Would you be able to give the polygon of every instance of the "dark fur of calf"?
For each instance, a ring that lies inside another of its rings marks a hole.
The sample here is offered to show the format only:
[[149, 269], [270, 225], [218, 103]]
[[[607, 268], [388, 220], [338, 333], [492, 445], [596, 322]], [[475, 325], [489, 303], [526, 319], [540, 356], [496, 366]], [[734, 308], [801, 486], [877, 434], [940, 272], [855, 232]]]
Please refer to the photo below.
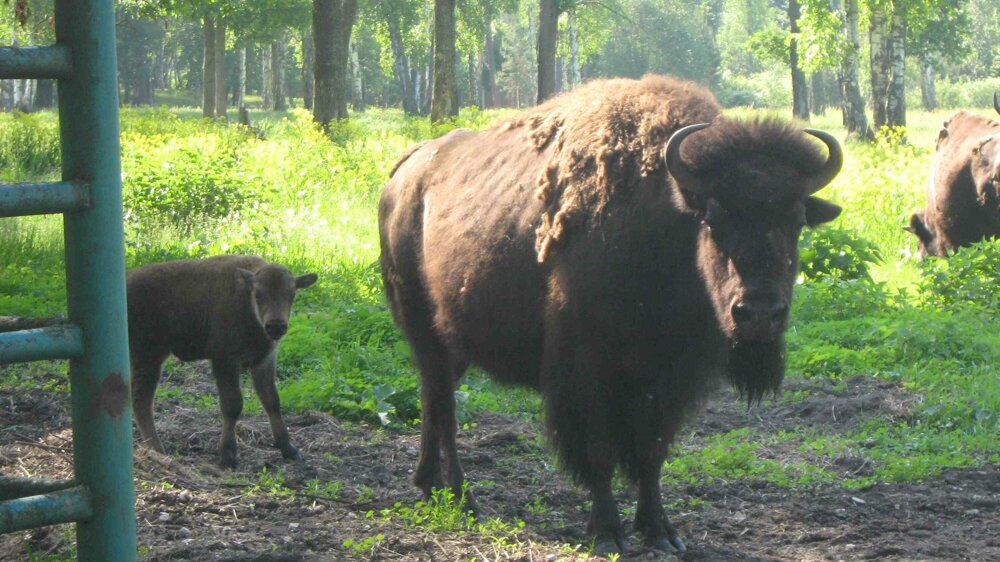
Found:
[[155, 431], [152, 414], [153, 402], [163, 363], [171, 353], [183, 361], [210, 359], [219, 392], [219, 400], [224, 420], [220, 445], [221, 465], [229, 467], [237, 466], [235, 425], [242, 410], [240, 372], [250, 368], [255, 389], [269, 418], [275, 443], [285, 458], [299, 458], [299, 452], [290, 442], [287, 429], [280, 414], [280, 404], [275, 382], [277, 343], [286, 332], [292, 304], [297, 290], [311, 286], [318, 279], [314, 273], [295, 277], [287, 268], [253, 256], [219, 256], [200, 260], [184, 260], [147, 265], [127, 272], [128, 325], [133, 378], [132, 383], [135, 417], [144, 441], [153, 449], [163, 453], [163, 447]]

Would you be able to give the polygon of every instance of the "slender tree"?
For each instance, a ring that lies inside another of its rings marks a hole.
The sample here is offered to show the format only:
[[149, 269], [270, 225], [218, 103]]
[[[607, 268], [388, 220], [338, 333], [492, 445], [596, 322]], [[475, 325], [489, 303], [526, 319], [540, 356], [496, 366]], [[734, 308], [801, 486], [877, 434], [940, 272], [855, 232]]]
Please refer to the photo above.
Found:
[[537, 102], [540, 103], [554, 95], [556, 86], [556, 47], [558, 31], [559, 7], [559, 0], [539, 0], [539, 14], [537, 44], [537, 67], [538, 71], [537, 92]]
[[225, 21], [220, 18], [216, 22], [214, 30], [213, 50], [212, 57], [214, 60], [214, 80], [213, 78], [215, 100], [214, 104], [215, 108], [215, 116], [225, 118], [226, 116], [226, 83], [225, 60], [226, 28]]
[[202, 80], [203, 84], [202, 95], [202, 105], [203, 117], [211, 118], [215, 116], [215, 106], [216, 102], [215, 87], [216, 74], [215, 69], [216, 60], [215, 53], [215, 41], [216, 37], [215, 28], [215, 17], [207, 14], [203, 19], [203, 29], [204, 47]]
[[858, 0], [844, 0], [842, 26], [843, 36], [847, 42], [846, 51], [839, 70], [839, 79], [843, 103], [842, 109], [844, 123], [850, 136], [870, 141], [874, 140], [874, 134], [865, 113], [865, 104], [860, 92], [859, 77], [859, 63], [860, 43], [858, 27]]
[[787, 11], [791, 36], [789, 44], [789, 58], [792, 81], [793, 107], [793, 115], [798, 119], [808, 120], [810, 115], [809, 106], [808, 87], [805, 75], [799, 63], [798, 44], [800, 9], [798, 0], [788, 0]]
[[455, 0], [435, 0], [434, 9], [434, 30], [433, 85], [430, 117], [432, 122], [437, 122], [449, 117], [458, 116], [458, 108], [455, 73], [456, 55], [456, 39]]
[[357, 0], [313, 0], [313, 37], [315, 48], [314, 89], [313, 109], [314, 121], [327, 127], [332, 120], [348, 118], [347, 102], [350, 35], [356, 18], [358, 6]]

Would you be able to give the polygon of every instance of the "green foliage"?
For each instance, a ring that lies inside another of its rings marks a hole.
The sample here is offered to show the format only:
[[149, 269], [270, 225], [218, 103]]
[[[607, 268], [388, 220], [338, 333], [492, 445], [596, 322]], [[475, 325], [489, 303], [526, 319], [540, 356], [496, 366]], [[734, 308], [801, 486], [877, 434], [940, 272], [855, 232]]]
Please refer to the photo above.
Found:
[[412, 526], [434, 531], [462, 531], [472, 529], [476, 524], [476, 518], [469, 513], [463, 511], [461, 507], [464, 501], [465, 490], [460, 498], [456, 498], [451, 488], [441, 488], [432, 490], [431, 498], [425, 501], [417, 501], [412, 508], [399, 502], [395, 503], [392, 508], [383, 509], [380, 513], [383, 518], [398, 518]]
[[990, 108], [993, 92], [1000, 91], [1000, 76], [982, 79], [970, 80], [941, 80], [936, 83], [937, 100], [941, 108], [949, 109], [972, 108], [982, 108], [986, 115], [993, 114]]
[[1000, 240], [994, 239], [980, 242], [968, 248], [963, 248], [947, 259], [928, 259], [922, 262], [920, 268], [923, 276], [917, 285], [929, 303], [937, 307], [948, 308], [960, 305], [972, 305], [995, 311], [1000, 309]]
[[42, 178], [53, 178], [57, 173], [61, 161], [58, 128], [57, 122], [51, 113], [26, 114], [18, 112], [0, 114], [0, 176], [0, 180], [10, 182], [31, 180], [36, 181]]
[[877, 246], [871, 242], [857, 236], [850, 231], [840, 228], [827, 227], [816, 229], [809, 229], [803, 232], [800, 242], [800, 252], [801, 272], [805, 278], [813, 279], [823, 277], [830, 277], [842, 279], [871, 279], [869, 267], [882, 261], [881, 253]]

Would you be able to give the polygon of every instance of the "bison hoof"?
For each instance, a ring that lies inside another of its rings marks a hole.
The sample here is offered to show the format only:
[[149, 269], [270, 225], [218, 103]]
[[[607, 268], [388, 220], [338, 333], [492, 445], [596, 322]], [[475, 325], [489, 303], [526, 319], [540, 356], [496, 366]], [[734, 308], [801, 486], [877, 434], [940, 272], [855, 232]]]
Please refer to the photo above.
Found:
[[655, 549], [665, 552], [671, 553], [682, 554], [686, 553], [686, 547], [682, 540], [678, 537], [668, 538], [670, 537], [663, 536], [652, 540], [650, 546]]
[[629, 549], [629, 545], [627, 541], [623, 539], [598, 539], [593, 553], [598, 556], [607, 556], [613, 554], [625, 554]]

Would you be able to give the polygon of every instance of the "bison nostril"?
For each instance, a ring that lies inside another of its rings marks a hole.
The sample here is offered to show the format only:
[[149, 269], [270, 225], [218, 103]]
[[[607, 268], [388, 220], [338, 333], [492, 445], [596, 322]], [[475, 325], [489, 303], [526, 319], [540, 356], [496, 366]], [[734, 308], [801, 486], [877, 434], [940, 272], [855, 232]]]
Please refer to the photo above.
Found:
[[788, 312], [788, 305], [784, 303], [766, 302], [744, 302], [734, 303], [731, 309], [731, 313], [734, 321], [739, 324], [749, 323], [772, 322], [778, 322], [784, 320]]
[[283, 336], [287, 331], [288, 327], [287, 323], [279, 322], [268, 322], [265, 326], [265, 330], [270, 337], [275, 338]]

